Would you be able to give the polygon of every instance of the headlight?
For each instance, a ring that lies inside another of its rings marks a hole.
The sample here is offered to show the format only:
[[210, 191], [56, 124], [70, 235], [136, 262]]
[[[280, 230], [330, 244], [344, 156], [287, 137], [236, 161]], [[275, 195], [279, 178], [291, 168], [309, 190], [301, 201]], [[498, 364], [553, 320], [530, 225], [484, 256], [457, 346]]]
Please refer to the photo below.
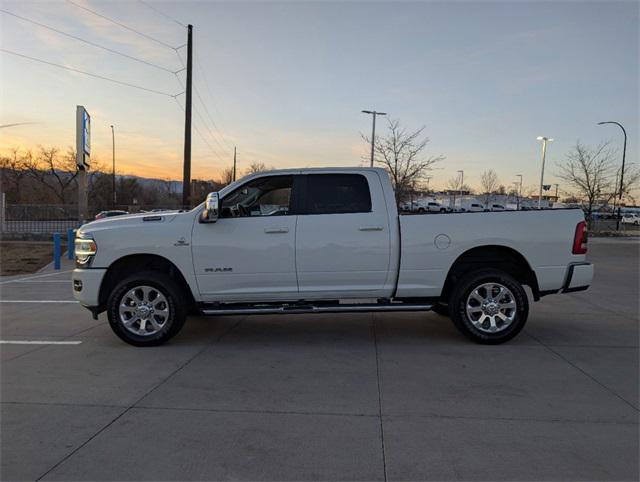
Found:
[[94, 240], [90, 238], [85, 237], [81, 238], [75, 238], [75, 255], [77, 264], [82, 265], [86, 265], [97, 252], [97, 246]]

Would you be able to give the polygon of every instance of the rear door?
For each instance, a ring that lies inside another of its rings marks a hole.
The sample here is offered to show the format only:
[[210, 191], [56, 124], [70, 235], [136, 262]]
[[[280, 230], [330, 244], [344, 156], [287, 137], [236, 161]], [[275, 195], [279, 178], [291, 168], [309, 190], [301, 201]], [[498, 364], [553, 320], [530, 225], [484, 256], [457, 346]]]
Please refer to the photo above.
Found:
[[306, 299], [338, 297], [367, 297], [390, 296], [386, 287], [390, 263], [390, 234], [387, 209], [380, 180], [375, 171], [360, 173], [345, 173], [307, 174], [300, 176], [302, 189], [300, 212], [296, 230], [296, 262], [300, 295]]

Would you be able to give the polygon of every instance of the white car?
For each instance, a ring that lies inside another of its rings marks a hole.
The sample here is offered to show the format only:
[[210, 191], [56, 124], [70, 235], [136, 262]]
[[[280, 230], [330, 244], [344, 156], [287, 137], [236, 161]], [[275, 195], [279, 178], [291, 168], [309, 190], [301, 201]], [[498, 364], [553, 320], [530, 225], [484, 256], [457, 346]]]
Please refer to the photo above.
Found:
[[506, 207], [504, 205], [492, 203], [488, 207], [490, 211], [505, 211], [506, 209]]
[[622, 215], [621, 222], [624, 224], [640, 225], [640, 217], [634, 213], [628, 213]]
[[523, 286], [529, 286], [535, 301], [547, 295], [588, 289], [594, 267], [584, 259], [587, 248], [586, 224], [581, 210], [479, 212], [433, 216], [398, 215], [394, 192], [386, 171], [376, 168], [328, 168], [272, 171], [252, 174], [208, 196], [205, 202], [188, 211], [121, 216], [85, 224], [77, 232], [75, 243], [76, 267], [72, 274], [73, 296], [96, 317], [104, 311], [115, 334], [132, 345], [147, 346], [163, 344], [179, 332], [190, 312], [205, 315], [293, 314], [339, 312], [391, 312], [432, 310], [450, 316], [459, 331], [479, 343], [493, 344], [507, 341], [523, 329], [529, 312], [529, 299]]
[[478, 202], [460, 202], [458, 199], [455, 204], [457, 212], [480, 212], [485, 211], [484, 205]]
[[443, 213], [448, 210], [438, 202], [434, 201], [418, 200], [413, 202], [413, 211], [416, 211], [420, 213], [431, 212], [436, 212]]

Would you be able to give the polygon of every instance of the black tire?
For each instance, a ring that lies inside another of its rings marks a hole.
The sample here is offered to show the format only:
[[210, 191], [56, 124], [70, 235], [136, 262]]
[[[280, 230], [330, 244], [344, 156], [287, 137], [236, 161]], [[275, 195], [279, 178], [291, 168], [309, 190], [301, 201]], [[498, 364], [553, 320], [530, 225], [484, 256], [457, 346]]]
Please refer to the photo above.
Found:
[[[124, 341], [132, 345], [140, 347], [162, 345], [178, 333], [184, 325], [187, 311], [186, 296], [182, 288], [164, 273], [155, 271], [148, 271], [134, 274], [126, 278], [115, 287], [108, 298], [107, 307], [107, 313], [110, 326], [116, 335]], [[138, 335], [127, 329], [120, 317], [119, 309], [122, 298], [136, 286], [148, 286], [165, 296], [168, 314], [161, 329], [155, 333], [147, 335]]]
[[449, 317], [450, 315], [449, 311], [449, 307], [447, 304], [437, 303], [436, 304], [435, 303], [431, 309], [431, 310], [437, 314], [445, 317]]
[[[521, 284], [510, 275], [502, 271], [485, 269], [472, 272], [463, 277], [454, 288], [449, 303], [451, 319], [459, 330], [466, 336], [476, 342], [484, 344], [498, 344], [506, 342], [518, 334], [522, 329], [527, 321], [529, 306], [527, 294]], [[510, 314], [513, 313], [513, 321], [505, 327], [496, 332], [488, 332], [483, 329], [479, 329], [471, 320], [466, 310], [467, 300], [473, 291], [487, 283], [497, 283], [507, 288], [513, 296], [516, 306]]]

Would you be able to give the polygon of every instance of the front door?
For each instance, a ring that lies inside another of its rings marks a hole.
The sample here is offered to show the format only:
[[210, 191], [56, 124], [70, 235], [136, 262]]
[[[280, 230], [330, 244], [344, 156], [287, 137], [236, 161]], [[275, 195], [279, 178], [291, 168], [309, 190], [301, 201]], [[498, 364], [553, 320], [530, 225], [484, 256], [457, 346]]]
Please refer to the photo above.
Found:
[[295, 233], [297, 216], [292, 213], [293, 175], [265, 175], [250, 181], [224, 196], [221, 201], [220, 218], [214, 223], [195, 223], [192, 239], [193, 263], [200, 292], [204, 301], [234, 301], [279, 300], [289, 297], [296, 299], [298, 292], [295, 264]]

